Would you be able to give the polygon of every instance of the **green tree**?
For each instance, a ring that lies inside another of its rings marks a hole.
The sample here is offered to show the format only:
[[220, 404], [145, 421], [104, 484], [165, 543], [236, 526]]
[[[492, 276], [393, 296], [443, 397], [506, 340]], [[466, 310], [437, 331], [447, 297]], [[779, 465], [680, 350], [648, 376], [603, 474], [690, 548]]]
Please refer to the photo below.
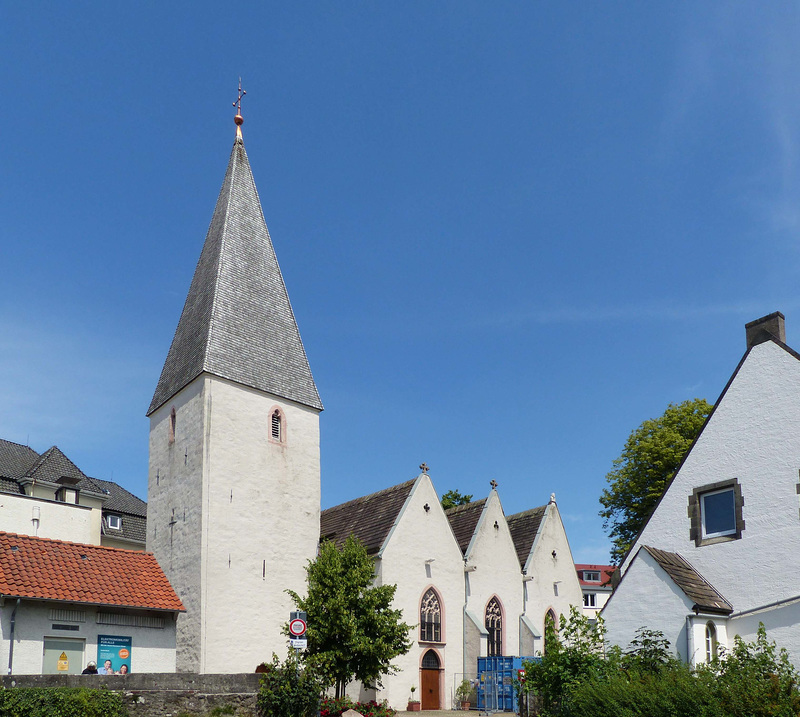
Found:
[[307, 662], [327, 678], [328, 685], [335, 685], [337, 698], [341, 697], [347, 684], [355, 679], [368, 687], [380, 686], [381, 676], [398, 672], [390, 662], [411, 648], [409, 634], [412, 628], [402, 621], [402, 611], [391, 608], [396, 589], [395, 585], [374, 585], [374, 564], [361, 543], [351, 536], [340, 549], [328, 540], [321, 545], [318, 557], [307, 565], [307, 596], [301, 597], [293, 591], [287, 591], [298, 608], [307, 613]]
[[273, 652], [272, 662], [264, 663], [265, 670], [261, 680], [257, 701], [260, 714], [271, 717], [316, 717], [324, 687], [322, 681], [311, 666], [302, 666], [295, 652], [291, 649], [287, 658], [282, 664]]
[[457, 490], [450, 490], [443, 494], [441, 500], [441, 504], [444, 510], [447, 510], [453, 507], [467, 504], [472, 500], [473, 496], [472, 494], [466, 495], [462, 494]]
[[643, 422], [628, 438], [621, 454], [613, 463], [614, 469], [605, 476], [610, 486], [603, 490], [600, 500], [603, 509], [599, 513], [604, 519], [604, 526], [612, 542], [611, 559], [616, 565], [622, 560], [672, 479], [676, 471], [713, 407], [703, 399], [696, 398], [677, 405], [671, 403], [661, 417]]

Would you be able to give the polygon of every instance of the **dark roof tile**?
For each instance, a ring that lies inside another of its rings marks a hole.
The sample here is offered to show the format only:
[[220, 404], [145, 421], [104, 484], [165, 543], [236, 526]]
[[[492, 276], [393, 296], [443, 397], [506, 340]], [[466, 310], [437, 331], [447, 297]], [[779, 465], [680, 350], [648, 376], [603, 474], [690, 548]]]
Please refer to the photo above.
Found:
[[512, 515], [507, 517], [507, 522], [522, 570], [524, 568], [536, 537], [540, 529], [547, 505], [545, 505]]
[[486, 498], [451, 508], [446, 511], [446, 515], [463, 555], [466, 555], [466, 552], [486, 502]]
[[340, 547], [351, 534], [365, 546], [369, 554], [376, 554], [381, 548], [397, 518], [417, 479], [409, 481], [322, 511], [321, 516], [321, 540], [330, 540]]
[[714, 613], [729, 614], [734, 610], [729, 602], [679, 554], [661, 550], [645, 545], [643, 547], [667, 573], [673, 581], [695, 604], [695, 608]]

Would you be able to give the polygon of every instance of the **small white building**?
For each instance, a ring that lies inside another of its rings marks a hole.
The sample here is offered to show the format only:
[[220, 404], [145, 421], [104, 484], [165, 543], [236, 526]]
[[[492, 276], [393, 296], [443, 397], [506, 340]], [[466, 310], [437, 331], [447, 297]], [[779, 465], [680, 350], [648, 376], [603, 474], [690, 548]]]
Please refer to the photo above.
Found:
[[623, 562], [620, 582], [602, 612], [611, 642], [626, 648], [640, 626], [662, 631], [680, 657], [693, 664], [711, 659], [720, 646], [731, 647], [735, 634], [750, 641], [763, 621], [769, 638], [788, 650], [794, 664], [800, 664], [800, 588], [796, 577], [800, 571], [800, 515], [798, 471], [800, 467], [800, 355], [785, 344], [784, 316], [777, 312], [746, 325], [747, 350], [678, 471]]
[[108, 660], [114, 672], [175, 672], [176, 620], [183, 607], [152, 554], [0, 532], [0, 661], [9, 674], [80, 674], [89, 661], [95, 661], [101, 669]]

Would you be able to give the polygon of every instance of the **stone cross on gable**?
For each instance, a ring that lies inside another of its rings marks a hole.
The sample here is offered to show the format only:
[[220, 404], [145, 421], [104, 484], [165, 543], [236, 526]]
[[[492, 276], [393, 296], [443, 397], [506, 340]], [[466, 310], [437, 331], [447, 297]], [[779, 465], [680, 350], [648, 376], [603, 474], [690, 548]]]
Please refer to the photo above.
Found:
[[421, 471], [425, 474], [428, 474], [429, 468], [429, 467], [424, 461], [419, 467]]
[[496, 489], [498, 485], [498, 484], [493, 478], [490, 482], [490, 485], [492, 489]]

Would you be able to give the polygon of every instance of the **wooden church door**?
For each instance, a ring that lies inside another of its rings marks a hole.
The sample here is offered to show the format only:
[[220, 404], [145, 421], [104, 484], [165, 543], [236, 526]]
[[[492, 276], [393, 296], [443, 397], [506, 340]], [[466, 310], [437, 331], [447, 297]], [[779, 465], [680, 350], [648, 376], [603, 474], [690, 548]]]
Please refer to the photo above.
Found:
[[420, 683], [421, 689], [421, 710], [439, 710], [441, 707], [440, 696], [440, 674], [441, 668], [439, 658], [434, 650], [428, 650], [422, 658]]

